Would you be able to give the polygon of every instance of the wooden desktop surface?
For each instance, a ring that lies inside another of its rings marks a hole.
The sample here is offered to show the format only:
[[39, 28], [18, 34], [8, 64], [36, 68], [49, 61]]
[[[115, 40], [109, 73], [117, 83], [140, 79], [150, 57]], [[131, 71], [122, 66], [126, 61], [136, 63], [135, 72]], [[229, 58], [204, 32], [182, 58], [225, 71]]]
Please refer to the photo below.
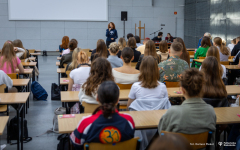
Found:
[[[138, 129], [146, 129], [157, 128], [159, 123], [159, 121], [163, 115], [168, 110], [153, 110], [151, 111], [131, 111], [119, 112], [122, 113], [127, 113], [131, 115], [135, 123], [135, 128]], [[217, 124], [229, 124], [240, 123], [240, 117], [239, 117], [236, 115], [240, 113], [240, 111], [239, 107], [223, 107], [219, 108], [214, 108], [217, 118]], [[75, 118], [59, 118], [58, 116], [59, 129], [59, 133], [70, 133], [75, 130], [79, 122], [82, 118], [83, 116], [87, 116], [92, 114], [90, 113], [86, 113], [82, 114], [77, 114], [76, 113]]]
[[194, 50], [198, 48], [187, 48], [187, 51], [196, 51]]
[[[24, 72], [22, 73], [19, 74], [32, 74], [33, 70], [34, 69], [29, 68], [31, 69], [24, 69]], [[19, 69], [16, 69], [16, 72], [19, 73]]]
[[0, 121], [1, 119], [0, 124], [0, 135], [2, 135], [4, 130], [9, 118], [9, 116], [0, 116]]
[[35, 52], [41, 52], [41, 50], [35, 50]]
[[[204, 60], [205, 59], [194, 59], [192, 60], [198, 62], [202, 63]], [[233, 61], [233, 59], [228, 59], [228, 60], [231, 64]]]
[[26, 103], [27, 100], [30, 94], [30, 92], [23, 92], [19, 93], [0, 93], [0, 104], [13, 104]]
[[57, 73], [65, 73], [66, 69], [64, 68], [57, 68]]
[[30, 80], [31, 79], [12, 79], [13, 83], [13, 86], [27, 86]]
[[29, 66], [36, 66], [37, 62], [21, 62], [21, 63], [24, 67]]
[[35, 61], [36, 59], [36, 57], [29, 57], [28, 59], [32, 61]]
[[56, 66], [60, 66], [60, 62], [58, 62], [60, 61], [56, 62]]
[[236, 70], [240, 69], [240, 67], [237, 65], [225, 65], [226, 69], [232, 70]]
[[61, 60], [62, 57], [57, 57], [57, 60]]
[[69, 81], [69, 78], [60, 78], [60, 85], [68, 85]]
[[30, 53], [30, 55], [34, 56], [41, 55], [41, 53]]
[[80, 91], [61, 91], [61, 102], [78, 102], [79, 100], [78, 96], [79, 92]]
[[190, 59], [193, 59], [194, 57], [194, 55], [190, 55]]

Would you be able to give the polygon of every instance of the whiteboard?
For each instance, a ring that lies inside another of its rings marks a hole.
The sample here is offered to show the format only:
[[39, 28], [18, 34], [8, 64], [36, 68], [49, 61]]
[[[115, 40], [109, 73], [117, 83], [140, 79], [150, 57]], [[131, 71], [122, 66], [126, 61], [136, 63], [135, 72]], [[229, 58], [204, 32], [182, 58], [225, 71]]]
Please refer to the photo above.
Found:
[[108, 21], [108, 0], [8, 0], [9, 20], [60, 20], [85, 21]]

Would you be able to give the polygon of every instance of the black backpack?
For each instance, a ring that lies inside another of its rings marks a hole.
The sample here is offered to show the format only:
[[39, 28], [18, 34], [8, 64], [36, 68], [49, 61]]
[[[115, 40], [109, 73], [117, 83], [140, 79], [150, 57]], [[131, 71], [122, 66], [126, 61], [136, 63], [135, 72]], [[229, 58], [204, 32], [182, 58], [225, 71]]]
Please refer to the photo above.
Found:
[[[16, 116], [10, 120], [10, 123], [8, 127], [8, 131], [7, 138], [11, 145], [16, 144], [18, 143], [11, 143], [11, 140], [16, 140], [18, 139], [17, 132], [18, 134], [17, 123], [17, 118]], [[24, 143], [26, 143], [32, 140], [32, 138], [30, 137], [28, 137], [28, 131], [27, 124], [27, 120], [23, 119], [23, 130], [25, 131], [21, 132], [21, 130], [19, 127], [20, 132], [19, 130], [20, 136], [19, 134], [20, 138], [22, 133], [23, 133], [23, 139]], [[21, 125], [21, 117], [19, 117], [19, 125]]]
[[68, 134], [62, 134], [60, 135], [59, 135], [57, 139], [59, 140], [59, 142], [57, 146], [57, 150], [69, 150], [69, 138], [70, 138]]
[[59, 87], [56, 83], [52, 83], [51, 90], [51, 100], [61, 100], [60, 93], [61, 92], [60, 85]]

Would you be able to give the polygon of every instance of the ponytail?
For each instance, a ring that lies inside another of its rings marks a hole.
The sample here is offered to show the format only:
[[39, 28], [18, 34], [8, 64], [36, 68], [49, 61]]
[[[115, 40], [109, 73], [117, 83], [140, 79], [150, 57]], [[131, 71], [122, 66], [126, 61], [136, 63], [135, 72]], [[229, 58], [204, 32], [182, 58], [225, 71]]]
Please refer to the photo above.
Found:
[[86, 52], [81, 50], [78, 54], [78, 60], [80, 64], [84, 63], [84, 62], [88, 61], [88, 56]]
[[112, 115], [110, 114], [115, 113], [115, 107], [113, 103], [104, 103], [103, 105], [98, 107], [93, 113], [93, 116], [95, 114], [100, 110], [104, 111], [103, 112], [103, 116], [106, 118], [112, 117], [110, 116]]

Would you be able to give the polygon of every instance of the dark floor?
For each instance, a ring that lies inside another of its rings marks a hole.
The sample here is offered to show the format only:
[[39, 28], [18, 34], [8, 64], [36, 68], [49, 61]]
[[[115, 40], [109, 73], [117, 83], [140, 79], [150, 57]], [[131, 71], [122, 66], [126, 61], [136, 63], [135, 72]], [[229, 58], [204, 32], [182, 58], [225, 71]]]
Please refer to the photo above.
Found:
[[[61, 107], [61, 102], [59, 101], [51, 101], [51, 83], [58, 83], [58, 75], [56, 71], [57, 65], [56, 67], [57, 56], [39, 56], [39, 71], [40, 73], [39, 78], [39, 82], [47, 92], [48, 93], [48, 97], [47, 101], [34, 101], [30, 98], [30, 106], [28, 110], [28, 114], [26, 116], [27, 123], [29, 136], [33, 138], [32, 142], [26, 143], [23, 145], [25, 150], [55, 150], [57, 149], [57, 145], [59, 141], [57, 139], [58, 134], [54, 133], [46, 134], [42, 135], [41, 134], [45, 133], [48, 130], [52, 128], [54, 110], [59, 107]], [[0, 145], [5, 144], [7, 143], [6, 139], [7, 132], [6, 131], [6, 127], [4, 133], [0, 138]], [[9, 145], [7, 144], [7, 147], [3, 150], [16, 150], [18, 146], [14, 145]], [[16, 113], [11, 107], [10, 112], [10, 118], [16, 116]], [[37, 138], [37, 136], [41, 135], [42, 136], [38, 137]]]

